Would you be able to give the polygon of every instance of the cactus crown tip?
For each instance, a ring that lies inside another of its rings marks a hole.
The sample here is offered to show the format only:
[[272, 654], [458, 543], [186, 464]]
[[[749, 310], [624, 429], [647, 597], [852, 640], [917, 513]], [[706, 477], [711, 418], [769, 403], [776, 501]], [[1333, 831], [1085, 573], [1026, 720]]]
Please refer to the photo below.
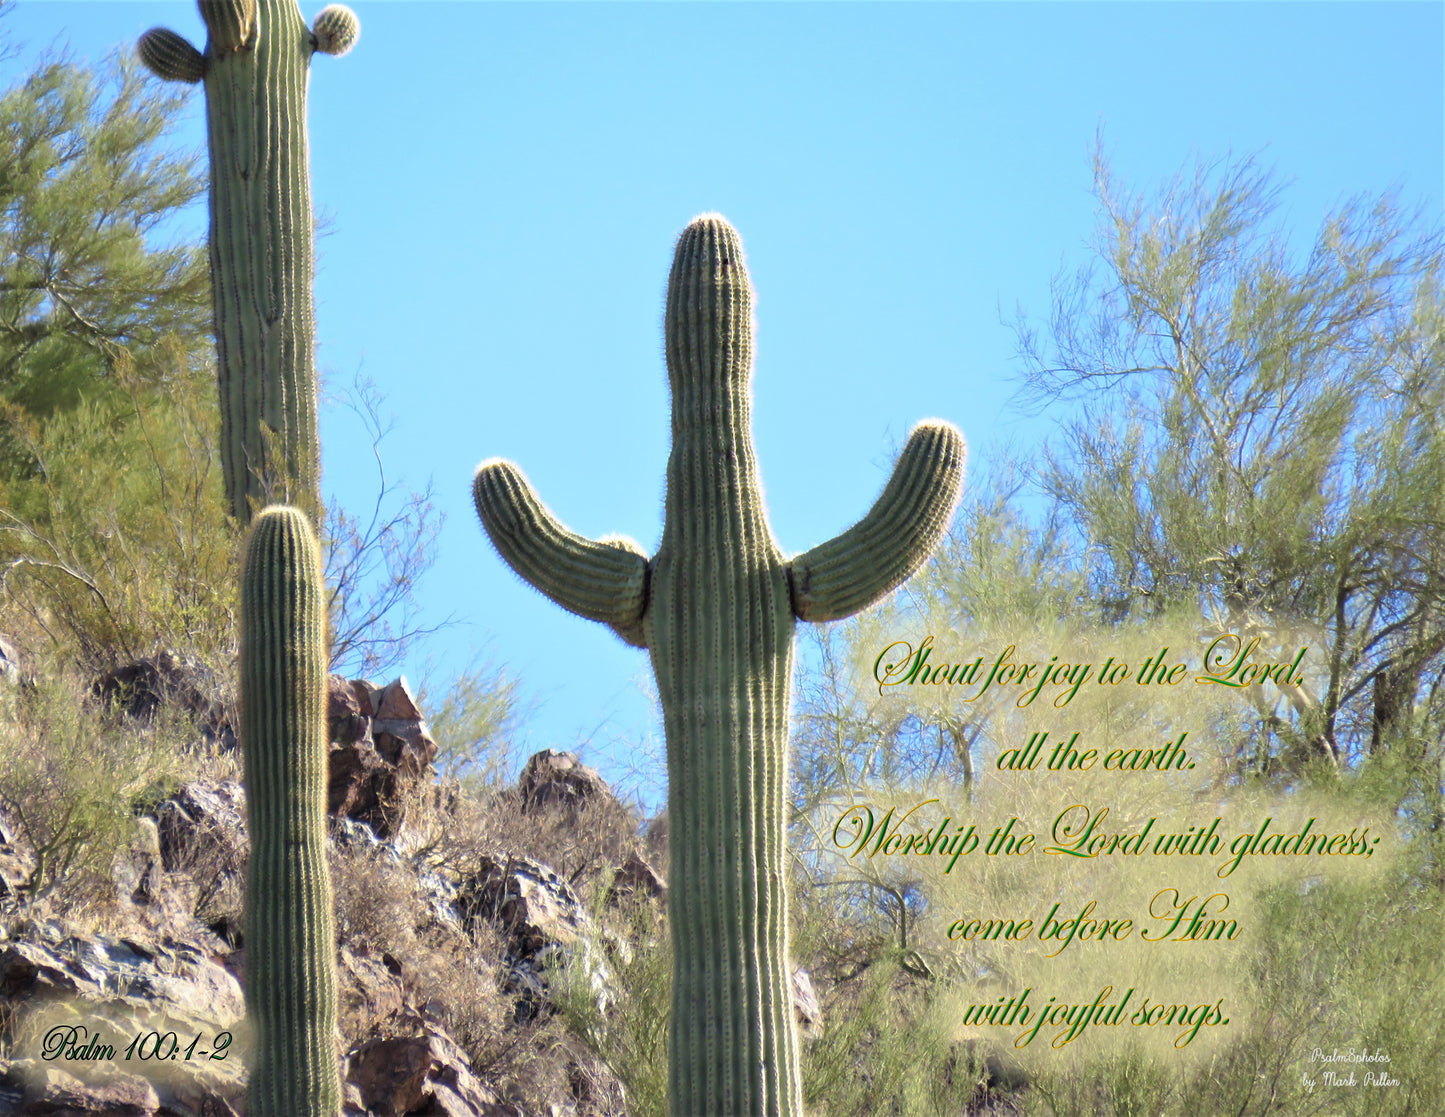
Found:
[[267, 506], [253, 517], [250, 527], [250, 538], [254, 540], [273, 540], [279, 536], [298, 535], [314, 539], [315, 535], [309, 518], [302, 509], [291, 505], [278, 505]]
[[708, 273], [719, 267], [725, 271], [735, 268], [741, 276], [746, 277], [746, 262], [741, 239], [736, 229], [727, 219], [717, 212], [707, 212], [693, 218], [678, 237], [675, 250], [675, 266], [681, 266], [688, 271], [700, 268]]
[[740, 237], [735, 227], [720, 212], [708, 211], [694, 217], [681, 232], [678, 239], [679, 247], [702, 239], [709, 239], [740, 246]]
[[284, 517], [294, 517], [303, 515], [300, 509], [294, 505], [284, 504], [273, 504], [266, 507], [257, 514], [256, 519]]

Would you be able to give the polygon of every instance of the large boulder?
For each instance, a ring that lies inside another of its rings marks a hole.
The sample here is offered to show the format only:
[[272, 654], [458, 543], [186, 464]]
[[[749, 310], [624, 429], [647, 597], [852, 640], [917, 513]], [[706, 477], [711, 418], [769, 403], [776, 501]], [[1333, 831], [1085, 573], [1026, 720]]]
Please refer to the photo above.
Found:
[[613, 978], [600, 948], [601, 938], [587, 910], [570, 884], [547, 866], [530, 858], [506, 855], [480, 857], [476, 870], [458, 885], [457, 902], [464, 926], [470, 931], [482, 919], [491, 922], [505, 934], [504, 989], [515, 996], [514, 1019], [521, 1024], [556, 1007], [550, 986], [552, 974], [560, 969], [578, 967], [600, 1012], [614, 1002]]
[[529, 758], [519, 779], [518, 788], [523, 813], [549, 808], [577, 809], [583, 806], [614, 799], [610, 787], [595, 769], [582, 763], [574, 754], [545, 749]]
[[380, 1036], [356, 1047], [346, 1058], [345, 1089], [349, 1111], [359, 1110], [381, 1117], [526, 1117], [520, 1109], [506, 1103], [473, 1076], [467, 1056], [446, 1032], [427, 1022], [417, 1021], [419, 1035]]
[[631, 899], [644, 899], [665, 902], [667, 894], [667, 883], [661, 874], [645, 859], [633, 852], [616, 871], [606, 896], [607, 902], [612, 905]]
[[112, 669], [91, 682], [90, 694], [106, 705], [140, 721], [151, 721], [162, 707], [182, 710], [193, 718], [205, 742], [228, 750], [236, 747], [235, 719], [216, 697], [223, 690], [214, 672], [193, 658], [180, 656], [166, 649], [156, 654]]
[[249, 855], [244, 788], [238, 780], [200, 780], [189, 783], [153, 809], [160, 863], [168, 883], [188, 881], [192, 897], [190, 912], [224, 940], [235, 942], [241, 931], [246, 869]]
[[[21, 1098], [9, 1112], [36, 1117], [43, 1114], [188, 1115], [235, 1115], [244, 1093], [244, 1070], [239, 1057], [211, 1059], [210, 1052], [227, 1050], [246, 1012], [240, 984], [201, 946], [188, 942], [73, 933], [56, 922], [30, 922], [0, 948], [0, 995], [12, 1017], [15, 1051], [25, 1057], [9, 1065], [0, 1083], [0, 1095], [17, 1088]], [[132, 1041], [155, 1034], [155, 1043], [176, 1046], [177, 1058], [126, 1059], [123, 1052]], [[92, 1042], [110, 1045], [113, 1055], [96, 1058]], [[206, 1056], [182, 1057], [193, 1038]]]
[[365, 681], [330, 677], [328, 693], [328, 723], [331, 746], [329, 757], [328, 812], [367, 824], [380, 838], [390, 838], [400, 832], [407, 806], [430, 781], [438, 749], [404, 677], [381, 688]]

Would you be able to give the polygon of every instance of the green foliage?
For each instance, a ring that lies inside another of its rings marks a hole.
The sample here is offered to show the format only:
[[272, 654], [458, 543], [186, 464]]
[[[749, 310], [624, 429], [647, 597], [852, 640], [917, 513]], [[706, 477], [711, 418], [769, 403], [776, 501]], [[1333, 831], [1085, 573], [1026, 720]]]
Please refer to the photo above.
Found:
[[640, 902], [626, 906], [616, 924], [628, 947], [625, 952], [614, 952], [609, 961], [617, 1000], [600, 1012], [595, 991], [583, 965], [564, 967], [552, 977], [562, 1017], [569, 1029], [618, 1076], [626, 1092], [628, 1117], [665, 1117], [668, 1113], [668, 1039], [672, 1000], [672, 947], [651, 903]]
[[213, 470], [215, 385], [201, 353], [210, 318], [203, 250], [186, 243], [167, 244], [166, 234], [203, 189], [192, 158], [167, 146], [186, 97], [156, 89], [122, 58], [94, 72], [66, 62], [44, 62], [0, 98], [0, 390], [0, 630], [65, 649], [67, 658], [95, 668], [147, 653], [160, 643], [199, 654], [213, 663], [230, 654], [233, 556], [217, 525]]
[[[1020, 347], [1037, 397], [1084, 396], [1084, 411], [1063, 422], [1040, 470], [1019, 476], [1007, 468], [963, 509], [951, 538], [898, 602], [827, 635], [802, 688], [791, 844], [813, 895], [829, 894], [839, 914], [829, 934], [852, 967], [822, 964], [822, 989], [858, 988], [855, 1012], [825, 1013], [840, 1048], [868, 1043], [870, 1023], [893, 1002], [858, 981], [892, 958], [930, 971], [935, 1011], [952, 994], [971, 1004], [1027, 984], [1028, 951], [950, 944], [936, 930], [942, 912], [1033, 915], [1040, 896], [1075, 896], [1120, 909], [1138, 889], [1138, 871], [1076, 866], [1057, 880], [1040, 879], [1048, 864], [961, 865], [945, 883], [896, 858], [839, 865], [827, 855], [832, 802], [876, 800], [884, 782], [908, 805], [936, 795], [957, 820], [1018, 818], [1043, 831], [1063, 802], [1108, 803], [1113, 819], [1190, 817], [1200, 801], [1213, 813], [1325, 812], [1380, 825], [1392, 862], [1369, 871], [1231, 879], [1228, 890], [1246, 933], [1235, 951], [1192, 960], [1239, 1010], [1229, 1027], [1190, 1055], [1146, 1043], [1026, 1053], [1027, 1087], [1011, 1092], [1005, 1111], [1068, 1117], [1437, 1113], [1445, 1103], [1438, 948], [1442, 930], [1445, 726], [1445, 551], [1445, 310], [1441, 229], [1388, 197], [1347, 203], [1300, 252], [1274, 224], [1279, 188], [1252, 163], [1196, 169], [1146, 201], [1122, 191], [1100, 159], [1096, 167], [1102, 220], [1096, 261], [1058, 284], [1046, 341], [1020, 322]], [[1212, 637], [1228, 630], [1262, 638], [1261, 658], [1309, 644], [1309, 678], [1296, 692], [1247, 687], [1218, 710], [1196, 695], [1104, 698], [1095, 723], [1076, 704], [1033, 727], [1082, 729], [1094, 738], [1148, 739], [1161, 724], [1181, 721], [1205, 762], [1187, 778], [1077, 790], [1056, 773], [1042, 780], [995, 778], [991, 763], [1004, 742], [1017, 747], [1019, 710], [924, 689], [881, 697], [868, 671], [888, 641], [934, 633], [939, 652], [1009, 645], [1097, 660], [1116, 650], [1136, 664], [1166, 628], [1176, 653], [1193, 663]], [[1329, 1089], [1312, 1049], [1383, 1048], [1398, 1087]], [[1047, 974], [1050, 995], [1074, 981], [1146, 983], [1150, 971], [1121, 948], [1103, 958], [1082, 951]], [[826, 1103], [839, 1088], [853, 1112], [898, 1112], [899, 1100], [865, 1099], [844, 1077], [813, 1095]]]
[[[1255, 1010], [1245, 1030], [1205, 1063], [1179, 1063], [1169, 1057], [1127, 1048], [1035, 1076], [1029, 1112], [1059, 1117], [1134, 1117], [1141, 1114], [1177, 1114], [1181, 1117], [1210, 1117], [1224, 1112], [1249, 1117], [1399, 1117], [1437, 1113], [1445, 1097], [1437, 1072], [1445, 1053], [1445, 993], [1438, 979], [1438, 942], [1445, 925], [1438, 890], [1421, 890], [1408, 867], [1385, 882], [1282, 885], [1267, 894], [1260, 909], [1262, 924], [1249, 964]], [[1314, 1050], [1384, 1051], [1388, 1063], [1323, 1063], [1310, 1058]], [[1331, 1087], [1322, 1077], [1329, 1070], [1357, 1079], [1354, 1087]], [[1375, 1087], [1362, 1081], [1366, 1072], [1387, 1075], [1399, 1084]], [[1304, 1081], [1306, 1073], [1315, 1080], [1312, 1091]]]
[[477, 793], [502, 785], [512, 778], [517, 765], [513, 736], [520, 715], [519, 680], [497, 665], [484, 663], [471, 665], [452, 680], [444, 694], [434, 699], [424, 687], [418, 697], [419, 706], [428, 712], [428, 725], [438, 746], [438, 768]]
[[84, 684], [60, 664], [48, 664], [49, 670], [32, 686], [0, 681], [0, 795], [0, 813], [14, 833], [17, 847], [34, 856], [12, 862], [12, 868], [25, 864], [28, 875], [19, 888], [21, 902], [29, 905], [54, 895], [63, 896], [72, 915], [86, 904], [106, 902], [111, 866], [118, 850], [125, 849], [136, 831], [134, 810], [158, 783], [183, 777], [186, 769], [181, 743], [186, 739], [182, 724], [161, 722], [145, 726], [111, 718], [85, 697]]
[[[66, 62], [44, 62], [0, 97], [0, 401], [28, 420], [40, 420], [115, 393], [118, 373], [150, 387], [165, 379], [174, 364], [167, 338], [201, 336], [209, 326], [208, 286], [203, 253], [190, 244], [166, 244], [165, 235], [177, 214], [197, 198], [203, 187], [193, 159], [166, 147], [186, 96], [153, 88], [127, 59], [114, 59], [96, 73]], [[0, 469], [9, 474], [33, 472], [37, 463], [10, 439], [0, 436]]]
[[887, 1114], [899, 1117], [933, 1117], [938, 1114], [966, 1114], [972, 1101], [982, 1097], [985, 1074], [982, 1062], [967, 1045], [949, 1035], [945, 1019], [931, 1008], [928, 987], [904, 968], [897, 952], [884, 952], [855, 974], [832, 988], [823, 1009], [827, 1025], [822, 1036], [806, 1045], [804, 1059], [805, 1102], [818, 1117], [840, 1117], [857, 1114]]
[[1328, 218], [1303, 254], [1272, 223], [1281, 191], [1253, 162], [1195, 168], [1146, 201], [1119, 188], [1100, 155], [1094, 166], [1101, 216], [1096, 264], [1057, 284], [1047, 343], [1021, 321], [1020, 340], [1031, 387], [1040, 398], [1087, 392], [1083, 417], [1068, 422], [1042, 473], [1044, 491], [1089, 555], [1090, 594], [1111, 621], [1156, 616], [1188, 604], [1220, 631], [1251, 631], [1278, 647], [1298, 625], [1315, 626], [1328, 663], [1322, 687], [1258, 712], [1277, 739], [1270, 755], [1295, 769], [1310, 755], [1346, 762], [1378, 747], [1413, 721], [1418, 690], [1445, 658], [1445, 438], [1437, 418], [1445, 398], [1445, 310], [1439, 289], [1445, 254], [1440, 228], [1403, 209], [1395, 196], [1350, 201]]
[[179, 351], [167, 379], [152, 389], [131, 383], [44, 420], [28, 419], [14, 410], [0, 418], [0, 428], [34, 466], [34, 477], [0, 479], [0, 631], [29, 632], [94, 671], [169, 646], [220, 668], [234, 650], [235, 548], [226, 525], [215, 462], [215, 402], [208, 368], [187, 367]]

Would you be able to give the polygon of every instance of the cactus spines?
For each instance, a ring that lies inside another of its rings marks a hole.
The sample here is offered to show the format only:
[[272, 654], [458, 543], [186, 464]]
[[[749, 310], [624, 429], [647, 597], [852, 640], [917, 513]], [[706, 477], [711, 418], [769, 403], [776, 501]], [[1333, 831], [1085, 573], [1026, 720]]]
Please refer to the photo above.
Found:
[[540, 502], [522, 472], [510, 462], [494, 458], [477, 467], [473, 485], [474, 502], [482, 514], [495, 546], [515, 571], [552, 600], [571, 612], [612, 626], [641, 620], [645, 596], [647, 561], [640, 548], [588, 540], [563, 528]]
[[[160, 76], [191, 80], [199, 58], [205, 86], [210, 167], [210, 253], [220, 401], [222, 473], [232, 514], [245, 526], [254, 508], [277, 500], [298, 505], [315, 520], [321, 513], [313, 314], [313, 230], [306, 121], [307, 73], [317, 42], [294, 0], [199, 0], [209, 37], [205, 56], [180, 53], [174, 33], [147, 32], [141, 54]], [[356, 41], [357, 17], [322, 13], [332, 47]]]
[[221, 52], [233, 52], [243, 49], [248, 42], [255, 27], [256, 9], [256, 0], [197, 0], [200, 12], [208, 31], [211, 49]]
[[247, 1008], [255, 1040], [248, 1090], [248, 1112], [258, 1117], [335, 1117], [341, 1104], [336, 1043], [335, 933], [326, 845], [327, 759], [326, 703], [327, 697], [326, 597], [319, 547], [305, 515], [294, 507], [272, 506], [260, 513], [251, 525], [242, 572], [241, 736], [251, 849], [246, 894]]
[[182, 36], [166, 28], [154, 28], [142, 34], [137, 45], [137, 51], [143, 65], [161, 79], [192, 84], [202, 81], [206, 72], [206, 61], [201, 52]]
[[329, 55], [338, 56], [345, 54], [355, 45], [360, 33], [359, 19], [353, 11], [344, 5], [329, 5], [319, 13], [312, 24], [316, 50]]
[[709, 213], [692, 221], [677, 240], [665, 311], [665, 347], [672, 397], [672, 446], [667, 468], [664, 531], [657, 554], [648, 561], [638, 548], [586, 541], [563, 528], [542, 505], [515, 466], [495, 460], [480, 466], [473, 487], [479, 517], [500, 553], [533, 585], [572, 612], [611, 624], [625, 637], [639, 633], [650, 654], [663, 709], [668, 759], [671, 862], [669, 904], [674, 960], [670, 1055], [670, 1108], [675, 1117], [802, 1117], [801, 1086], [788, 965], [784, 805], [787, 782], [789, 688], [794, 623], [848, 616], [894, 589], [925, 560], [945, 530], [961, 489], [965, 447], [958, 430], [940, 421], [918, 426], [873, 509], [849, 531], [788, 563], [778, 551], [767, 522], [750, 429], [753, 295], [738, 234], [722, 217]]

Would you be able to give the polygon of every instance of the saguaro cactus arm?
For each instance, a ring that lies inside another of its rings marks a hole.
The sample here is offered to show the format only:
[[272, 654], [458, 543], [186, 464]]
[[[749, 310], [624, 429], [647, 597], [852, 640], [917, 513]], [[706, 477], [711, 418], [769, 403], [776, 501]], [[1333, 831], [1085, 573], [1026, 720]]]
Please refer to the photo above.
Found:
[[501, 556], [518, 574], [554, 602], [577, 615], [614, 626], [628, 642], [641, 646], [640, 624], [646, 603], [648, 558], [634, 542], [616, 537], [596, 542], [568, 530], [545, 507], [519, 468], [506, 460], [492, 459], [477, 467], [473, 485], [474, 502], [482, 524]]
[[961, 493], [967, 446], [955, 426], [941, 421], [924, 421], [914, 429], [882, 494], [864, 518], [844, 533], [794, 558], [788, 566], [794, 614], [801, 620], [818, 623], [848, 617], [874, 603], [902, 583], [924, 563], [943, 536]]
[[206, 72], [206, 62], [204, 56], [183, 36], [164, 28], [153, 28], [142, 35], [138, 43], [138, 54], [144, 65], [153, 73], [165, 80], [194, 84], [202, 80]]

